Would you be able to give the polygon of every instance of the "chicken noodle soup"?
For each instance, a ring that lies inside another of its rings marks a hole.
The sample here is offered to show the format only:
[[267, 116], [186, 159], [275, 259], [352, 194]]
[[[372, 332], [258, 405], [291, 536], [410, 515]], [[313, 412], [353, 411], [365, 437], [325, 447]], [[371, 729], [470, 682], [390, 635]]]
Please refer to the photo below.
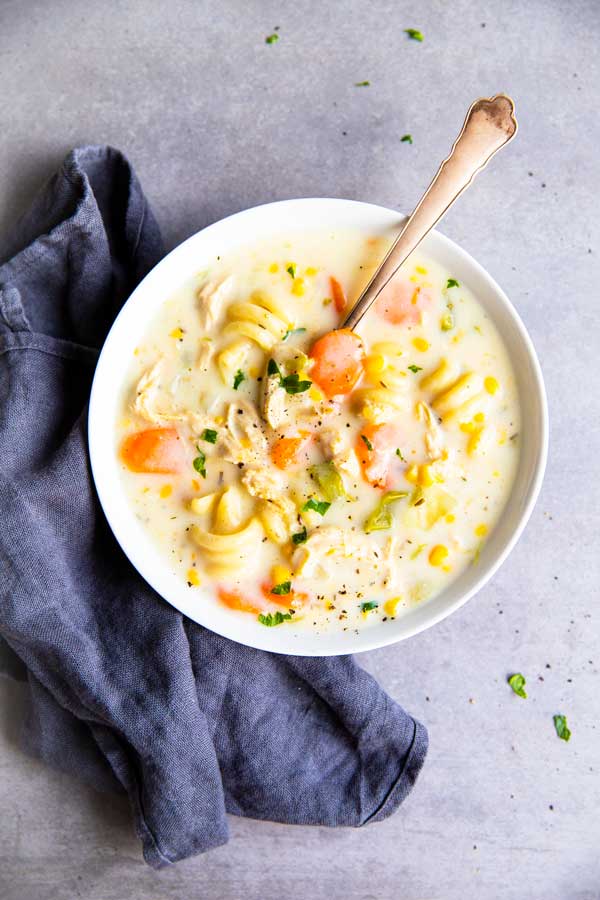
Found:
[[138, 517], [171, 567], [198, 593], [198, 602], [224, 604], [235, 615], [256, 617], [264, 626], [349, 630], [393, 619], [435, 595], [476, 559], [508, 497], [518, 458], [519, 408], [514, 376], [506, 351], [492, 322], [465, 285], [428, 258], [413, 259], [381, 296], [355, 333], [336, 328], [374, 271], [391, 240], [354, 231], [296, 233], [250, 246], [213, 260], [166, 300], [127, 369], [116, 439], [124, 487]]

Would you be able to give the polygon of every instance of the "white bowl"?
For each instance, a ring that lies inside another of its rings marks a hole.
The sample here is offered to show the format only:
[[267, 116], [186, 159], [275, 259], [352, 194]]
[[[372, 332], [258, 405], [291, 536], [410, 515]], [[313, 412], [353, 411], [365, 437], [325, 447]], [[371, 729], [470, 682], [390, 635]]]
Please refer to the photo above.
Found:
[[517, 378], [521, 409], [520, 458], [514, 486], [500, 519], [484, 546], [477, 566], [470, 566], [438, 596], [414, 608], [396, 620], [369, 626], [363, 632], [316, 633], [291, 627], [265, 628], [252, 617], [231, 611], [211, 600], [201, 587], [190, 590], [170, 568], [134, 514], [121, 487], [119, 463], [115, 450], [114, 431], [122, 382], [133, 352], [164, 299], [212, 257], [259, 238], [314, 228], [356, 227], [376, 234], [401, 225], [402, 215], [383, 207], [340, 199], [297, 199], [260, 206], [227, 218], [190, 237], [161, 261], [138, 286], [120, 312], [106, 340], [97, 365], [91, 395], [89, 415], [89, 444], [93, 474], [102, 507], [118, 542], [134, 566], [159, 595], [191, 619], [224, 636], [253, 647], [286, 654], [313, 655], [334, 655], [374, 649], [407, 638], [437, 623], [459, 608], [487, 583], [515, 545], [531, 513], [541, 485], [546, 462], [548, 437], [547, 406], [542, 376], [533, 345], [517, 313], [499, 286], [470, 255], [436, 231], [424, 240], [422, 252], [434, 259], [469, 287], [495, 323], [509, 351]]

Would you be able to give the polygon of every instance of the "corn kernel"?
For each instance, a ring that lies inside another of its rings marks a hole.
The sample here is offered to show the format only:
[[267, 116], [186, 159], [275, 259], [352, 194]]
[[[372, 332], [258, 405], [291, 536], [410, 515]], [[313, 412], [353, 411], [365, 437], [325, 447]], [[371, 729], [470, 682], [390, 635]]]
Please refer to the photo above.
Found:
[[474, 530], [475, 535], [479, 537], [485, 537], [488, 531], [488, 526], [484, 523], [480, 523]]
[[224, 417], [222, 416], [215, 416], [215, 422], [220, 425], [222, 425], [224, 422]]
[[172, 491], [173, 490], [171, 484], [167, 484], [162, 486], [159, 493], [161, 498], [165, 499], [169, 497], [171, 495]]
[[140, 348], [136, 347], [133, 352], [136, 357], [139, 353], [139, 349]]
[[201, 583], [201, 581], [197, 571], [195, 568], [191, 568], [187, 571], [186, 578], [188, 583], [193, 586], [199, 586]]
[[191, 479], [191, 484], [193, 489], [197, 491], [201, 490], [200, 489], [200, 483], [195, 479]]
[[271, 574], [271, 578], [274, 585], [278, 585], [292, 580], [292, 574], [289, 568], [280, 564], [276, 564], [272, 567]]
[[484, 429], [480, 428], [471, 435], [467, 444], [467, 451], [469, 455], [473, 455], [479, 451]]
[[483, 412], [479, 412], [474, 415], [474, 422], [480, 423], [484, 423], [485, 421], [485, 415]]
[[424, 464], [419, 467], [419, 474], [418, 481], [421, 487], [429, 487], [434, 483], [434, 479], [431, 466], [427, 464]]
[[448, 549], [443, 545], [436, 545], [431, 549], [429, 556], [429, 562], [432, 566], [437, 567], [442, 566], [448, 556]]
[[428, 350], [430, 345], [428, 341], [421, 337], [415, 337], [412, 342], [414, 347], [421, 352], [424, 352]]
[[316, 275], [318, 271], [315, 267], [307, 267], [305, 271], [305, 274], [310, 277]]
[[387, 614], [395, 617], [398, 605], [401, 603], [402, 598], [400, 596], [396, 596], [386, 601], [384, 605], [384, 609]]
[[303, 278], [295, 278], [292, 285], [291, 292], [296, 296], [303, 296], [305, 292], [305, 287]]
[[405, 472], [405, 478], [410, 482], [416, 484], [418, 480], [419, 476], [419, 471], [418, 466], [413, 464], [414, 465], [409, 466]]
[[411, 275], [409, 279], [412, 282], [418, 282], [418, 279], [416, 275]]
[[259, 371], [257, 367], [253, 366], [252, 366], [250, 367], [249, 368], [248, 373], [251, 378], [257, 378], [259, 374]]
[[170, 332], [170, 337], [174, 339], [180, 340], [183, 339], [184, 335], [184, 331], [179, 327], [177, 327]]
[[427, 273], [427, 269], [421, 266], [416, 266], [415, 269], [415, 271], [421, 274], [426, 275]]
[[320, 402], [324, 396], [320, 390], [313, 384], [309, 390], [308, 394], [310, 399], [316, 402]]
[[368, 376], [377, 380], [386, 367], [386, 362], [385, 357], [381, 354], [375, 353], [370, 355], [366, 358], [364, 367], [365, 371]]
[[273, 274], [274, 274], [278, 272], [279, 267], [277, 263], [272, 263], [269, 267], [269, 272]]
[[497, 393], [499, 389], [499, 384], [497, 380], [492, 376], [487, 376], [484, 380], [484, 386], [486, 391], [491, 395], [493, 395]]
[[445, 520], [448, 524], [452, 524], [455, 520], [455, 516], [452, 514], [448, 514], [447, 516], [446, 514]]

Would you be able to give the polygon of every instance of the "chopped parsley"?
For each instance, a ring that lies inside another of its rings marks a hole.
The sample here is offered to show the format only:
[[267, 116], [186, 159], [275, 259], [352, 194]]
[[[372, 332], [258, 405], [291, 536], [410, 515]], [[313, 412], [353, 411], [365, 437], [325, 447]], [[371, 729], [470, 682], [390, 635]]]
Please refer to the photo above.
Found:
[[378, 608], [379, 604], [375, 601], [368, 601], [361, 603], [360, 608], [363, 613], [368, 612], [374, 609]]
[[402, 136], [401, 141], [401, 142], [405, 142], [411, 144], [413, 144], [413, 140], [411, 135], [410, 134], [406, 134]]
[[307, 511], [311, 510], [316, 512], [323, 516], [327, 512], [331, 505], [331, 503], [326, 501], [318, 501], [311, 497], [304, 505], [302, 508], [302, 511]]
[[305, 392], [312, 386], [312, 382], [308, 380], [300, 380], [298, 373], [293, 373], [284, 377], [276, 362], [271, 358], [268, 363], [267, 372], [267, 376], [278, 376], [280, 385], [289, 394], [293, 395]]
[[292, 534], [291, 538], [294, 545], [298, 545], [306, 542], [308, 537], [307, 530], [305, 526], [302, 531]]
[[282, 624], [284, 621], [292, 619], [292, 613], [283, 613], [280, 611], [276, 611], [275, 613], [261, 614], [258, 615], [258, 621], [266, 627], [273, 627]]
[[358, 87], [363, 87], [370, 86], [370, 81], [366, 80], [364, 81], [355, 83], [355, 86]]
[[279, 35], [275, 33], [272, 33], [265, 38], [265, 43], [269, 45], [274, 43], [278, 41], [279, 39]]
[[508, 683], [516, 695], [525, 699], [527, 698], [527, 693], [525, 690], [526, 678], [520, 673], [515, 673], [507, 679]]
[[460, 287], [459, 283], [456, 279], [452, 278], [448, 278], [446, 288], [449, 289], [455, 287]]
[[423, 43], [424, 37], [421, 31], [413, 28], [403, 29], [410, 39]]
[[406, 462], [406, 461], [400, 449], [401, 448], [396, 448], [395, 455], [398, 456], [401, 461]]
[[271, 588], [270, 593], [277, 595], [285, 595], [290, 594], [291, 590], [291, 581], [287, 581], [278, 584]]
[[236, 373], [234, 378], [233, 385], [234, 390], [238, 390], [240, 385], [246, 378], [244, 372], [239, 368]]
[[306, 332], [307, 329], [303, 327], [298, 327], [300, 328], [291, 329], [286, 332], [283, 336], [281, 340], [285, 341], [291, 336], [295, 334]]
[[360, 435], [360, 436], [369, 451], [372, 452], [373, 450], [373, 446], [369, 439], [363, 434]]
[[215, 444], [217, 439], [217, 431], [213, 429], [207, 429], [202, 432], [201, 439], [211, 444]]
[[293, 280], [296, 276], [296, 264], [293, 263], [288, 266], [287, 266], [286, 270]]
[[567, 725], [566, 715], [558, 714], [553, 716], [553, 720], [557, 736], [561, 739], [568, 742], [571, 736], [571, 732]]
[[194, 468], [203, 478], [207, 478], [206, 467], [206, 456], [204, 452], [196, 445], [198, 456], [194, 459], [192, 464]]
[[415, 374], [420, 371], [422, 371], [422, 367], [420, 367], [414, 364], [408, 366], [408, 369]]

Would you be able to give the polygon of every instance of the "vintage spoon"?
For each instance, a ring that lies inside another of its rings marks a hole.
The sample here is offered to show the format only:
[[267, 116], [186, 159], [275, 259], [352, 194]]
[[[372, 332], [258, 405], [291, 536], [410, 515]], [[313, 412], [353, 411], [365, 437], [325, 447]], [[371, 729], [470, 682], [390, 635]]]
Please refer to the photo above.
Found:
[[383, 289], [394, 277], [404, 262], [462, 193], [498, 150], [512, 140], [517, 131], [517, 122], [514, 115], [514, 101], [503, 93], [490, 98], [482, 98], [475, 101], [468, 111], [462, 129], [455, 142], [448, 157], [441, 164], [436, 175], [411, 215], [408, 219], [379, 267], [340, 327], [354, 329]]

